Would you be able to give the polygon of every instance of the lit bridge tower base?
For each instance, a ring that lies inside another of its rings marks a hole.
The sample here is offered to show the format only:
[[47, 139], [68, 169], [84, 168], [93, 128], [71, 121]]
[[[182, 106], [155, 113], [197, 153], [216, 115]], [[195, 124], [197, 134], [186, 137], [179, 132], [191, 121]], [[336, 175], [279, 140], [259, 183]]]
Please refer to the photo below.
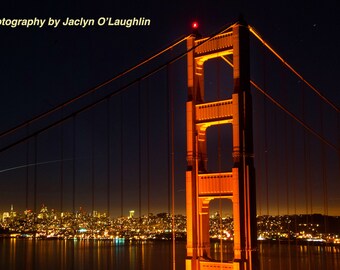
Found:
[[[186, 189], [187, 244], [186, 270], [223, 269], [258, 270], [257, 240], [255, 172], [253, 162], [252, 106], [250, 90], [249, 61], [249, 33], [247, 23], [240, 21], [229, 30], [210, 39], [206, 38], [198, 39], [194, 35], [187, 40], [187, 50], [195, 48], [188, 53], [187, 65], [188, 77], [188, 99], [186, 107], [187, 125], [187, 156]], [[234, 234], [234, 256], [233, 261], [228, 262], [212, 260], [210, 254], [209, 219], [209, 204], [212, 199], [225, 198], [231, 199], [233, 206]], [[204, 64], [207, 60], [232, 54], [234, 86], [232, 99], [204, 102]], [[231, 172], [224, 172], [212, 173], [207, 171], [207, 161], [206, 132], [208, 127], [223, 124], [232, 124], [233, 150], [233, 167]]]

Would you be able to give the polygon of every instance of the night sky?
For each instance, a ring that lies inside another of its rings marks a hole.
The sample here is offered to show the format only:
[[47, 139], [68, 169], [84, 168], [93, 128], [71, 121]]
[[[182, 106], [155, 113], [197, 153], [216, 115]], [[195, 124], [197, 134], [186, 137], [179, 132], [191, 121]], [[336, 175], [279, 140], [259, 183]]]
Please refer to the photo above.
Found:
[[[2, 4], [0, 19], [57, 19], [76, 18], [95, 19], [109, 17], [120, 19], [145, 18], [151, 20], [151, 26], [93, 26], [23, 27], [0, 26], [1, 88], [1, 114], [0, 133], [5, 131], [38, 115], [104, 82], [166, 47], [179, 38], [191, 33], [191, 23], [195, 20], [199, 22], [199, 31], [204, 36], [210, 35], [227, 25], [236, 22], [240, 14], [295, 68], [325, 96], [339, 107], [340, 99], [338, 79], [340, 72], [339, 4], [335, 1], [174, 1], [170, 3], [157, 1], [80, 1], [73, 5], [66, 2], [34, 4], [26, 1]], [[169, 207], [168, 139], [169, 127], [168, 89], [174, 92], [175, 188], [176, 212], [185, 213], [185, 140], [186, 63], [184, 58], [151, 76], [133, 84], [121, 95], [116, 95], [91, 109], [71, 117], [63, 123], [0, 154], [0, 212], [9, 210], [11, 203], [17, 211], [38, 208], [43, 204], [58, 211], [72, 211], [73, 201], [76, 209], [108, 211], [108, 195], [111, 216], [126, 215], [132, 208], [139, 214], [166, 212]], [[313, 213], [340, 215], [340, 200], [339, 151], [322, 143], [252, 89], [254, 104], [254, 138], [257, 178], [258, 214]], [[251, 42], [251, 78], [339, 149], [339, 113], [323, 102], [285, 68], [252, 37]], [[154, 62], [115, 82], [99, 89], [96, 93], [85, 98], [43, 120], [28, 126], [13, 134], [0, 139], [0, 146], [3, 147], [107, 95], [185, 51], [185, 42]], [[231, 70], [223, 60], [209, 63], [205, 81], [207, 99], [229, 98], [232, 90]], [[231, 169], [230, 138], [230, 127], [212, 128], [207, 137], [212, 171], [218, 170], [217, 151], [222, 150], [222, 170]], [[75, 181], [75, 199], [72, 194], [73, 181]], [[218, 143], [218, 132], [223, 139]], [[35, 182], [37, 195], [34, 199]], [[225, 212], [231, 211], [227, 204]]]

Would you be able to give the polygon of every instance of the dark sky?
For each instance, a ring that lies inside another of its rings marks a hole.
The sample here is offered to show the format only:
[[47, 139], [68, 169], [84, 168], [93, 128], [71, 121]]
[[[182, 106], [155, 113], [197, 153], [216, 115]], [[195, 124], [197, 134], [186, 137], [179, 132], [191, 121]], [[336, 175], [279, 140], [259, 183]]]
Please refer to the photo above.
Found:
[[[335, 1], [175, 1], [170, 3], [159, 1], [81, 1], [71, 4], [67, 2], [33, 4], [26, 1], [2, 4], [0, 19], [54, 18], [64, 20], [68, 17], [94, 19], [105, 17], [124, 19], [144, 17], [151, 20], [151, 26], [131, 27], [88, 26], [84, 28], [67, 26], [36, 28], [0, 26], [1, 83], [0, 100], [1, 119], [0, 132], [5, 131], [80, 94], [109, 79], [170, 44], [178, 38], [191, 32], [190, 25], [194, 19], [199, 22], [201, 35], [206, 36], [237, 20], [240, 13], [283, 57], [338, 107], [340, 103], [338, 80], [340, 72], [339, 4]], [[90, 211], [92, 207], [103, 212], [107, 207], [107, 163], [108, 127], [110, 131], [110, 202], [111, 214], [118, 215], [122, 207], [124, 214], [142, 204], [142, 214], [146, 213], [149, 200], [150, 212], [168, 211], [168, 173], [167, 77], [175, 93], [176, 209], [183, 213], [185, 191], [185, 133], [186, 69], [184, 59], [170, 67], [130, 87], [124, 94], [75, 117], [76, 133], [74, 137], [72, 117], [63, 125], [38, 136], [36, 153], [34, 138], [12, 149], [0, 154], [0, 213], [13, 205], [19, 210], [26, 208], [26, 182], [28, 198], [27, 207], [33, 208], [34, 181], [37, 183], [37, 208], [44, 202], [51, 208], [61, 209], [60, 193], [64, 210], [72, 210], [73, 160], [76, 168], [76, 208], [82, 206]], [[340, 198], [336, 191], [340, 189], [339, 160], [335, 150], [323, 145], [311, 135], [303, 136], [303, 131], [255, 91], [254, 133], [255, 153], [258, 176], [258, 212], [264, 214], [268, 211], [275, 213], [290, 212], [316, 212], [340, 215]], [[298, 80], [279, 64], [254, 39], [251, 51], [252, 78], [267, 88], [293, 111], [339, 147], [339, 115], [318, 99]], [[16, 135], [1, 138], [0, 143], [2, 147], [35, 130], [118, 88], [184, 50], [183, 45], [147, 67], [113, 84], [100, 89], [99, 93], [86, 99], [38, 124], [23, 129]], [[225, 63], [211, 64], [206, 80], [207, 88], [233, 88], [222, 77], [227, 68]], [[209, 149], [218, 149], [217, 142], [212, 140], [219, 131], [213, 130]], [[36, 162], [44, 164], [3, 171], [15, 167]], [[227, 127], [220, 132], [228, 138], [230, 131]], [[230, 144], [224, 142], [221, 149], [229, 150]], [[75, 158], [73, 150], [73, 138], [76, 142]], [[63, 192], [59, 192], [63, 178]], [[228, 163], [231, 158], [225, 157], [224, 162]], [[123, 206], [120, 191], [123, 190]], [[122, 176], [125, 184], [121, 188]], [[148, 193], [148, 180], [151, 186]]]

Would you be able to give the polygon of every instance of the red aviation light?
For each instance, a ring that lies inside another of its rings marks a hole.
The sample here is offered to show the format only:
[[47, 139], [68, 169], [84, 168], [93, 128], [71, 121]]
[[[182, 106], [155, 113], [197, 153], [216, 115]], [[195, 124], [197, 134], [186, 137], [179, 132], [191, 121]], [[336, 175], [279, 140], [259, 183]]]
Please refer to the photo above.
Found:
[[199, 26], [197, 22], [193, 22], [192, 24], [192, 28], [195, 30], [198, 29], [198, 25]]

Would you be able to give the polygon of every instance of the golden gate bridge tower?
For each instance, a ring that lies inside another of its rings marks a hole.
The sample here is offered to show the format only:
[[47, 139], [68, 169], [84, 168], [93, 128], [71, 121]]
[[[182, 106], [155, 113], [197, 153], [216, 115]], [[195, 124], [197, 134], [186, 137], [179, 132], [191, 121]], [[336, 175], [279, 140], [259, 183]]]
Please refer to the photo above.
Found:
[[[187, 58], [188, 86], [188, 98], [186, 106], [187, 126], [187, 156], [186, 189], [187, 237], [187, 247], [186, 270], [225, 269], [258, 270], [257, 236], [256, 231], [256, 199], [255, 174], [253, 160], [252, 105], [250, 90], [249, 45], [249, 33], [248, 26], [242, 19], [239, 22], [211, 38], [203, 38], [193, 35], [187, 40], [187, 48], [189, 52]], [[210, 255], [209, 216], [209, 207], [210, 201], [219, 198], [226, 198], [232, 200], [234, 227], [234, 257], [232, 262], [217, 261], [212, 259]], [[227, 56], [232, 54], [234, 87], [231, 99], [208, 102], [204, 102], [204, 63], [210, 59]], [[215, 125], [223, 125], [232, 124], [233, 167], [231, 172], [208, 172], [207, 165], [207, 138], [206, 134], [208, 127]]]

